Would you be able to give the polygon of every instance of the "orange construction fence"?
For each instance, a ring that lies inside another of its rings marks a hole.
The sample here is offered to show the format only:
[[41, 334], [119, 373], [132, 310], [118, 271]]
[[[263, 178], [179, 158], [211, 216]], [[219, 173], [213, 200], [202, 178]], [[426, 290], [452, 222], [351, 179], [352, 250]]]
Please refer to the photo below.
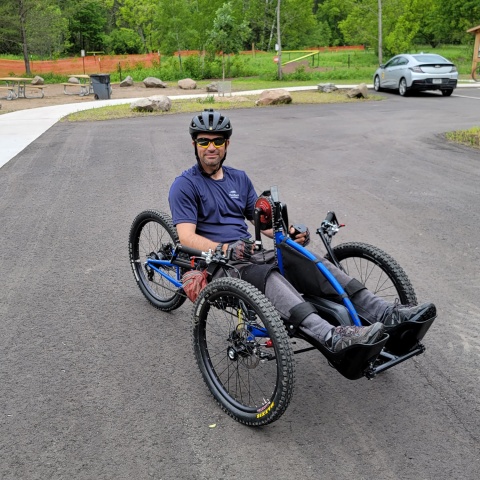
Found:
[[[107, 55], [99, 54], [82, 57], [73, 57], [54, 60], [30, 61], [30, 67], [32, 74], [52, 73], [69, 75], [74, 74], [111, 73], [117, 70], [119, 65], [122, 69], [131, 68], [139, 64], [145, 67], [150, 67], [161, 62], [161, 56], [158, 52], [148, 54], [116, 55]], [[25, 65], [23, 60], [14, 60], [0, 59], [0, 77], [11, 75], [25, 75]], [[348, 50], [363, 50], [364, 46], [350, 46], [348, 47], [321, 47], [317, 48], [313, 47], [305, 50], [335, 51]], [[201, 52], [197, 50], [185, 50], [174, 54], [183, 56], [200, 54]], [[253, 54], [253, 50], [241, 52], [243, 54]], [[255, 50], [255, 53], [266, 53]]]

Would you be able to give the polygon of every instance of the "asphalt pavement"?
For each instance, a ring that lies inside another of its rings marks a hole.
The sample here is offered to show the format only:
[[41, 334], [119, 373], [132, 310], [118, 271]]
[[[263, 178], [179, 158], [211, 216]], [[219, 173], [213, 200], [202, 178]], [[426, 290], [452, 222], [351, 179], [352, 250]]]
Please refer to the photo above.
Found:
[[[0, 115], [0, 144], [2, 147], [0, 150], [0, 168], [48, 129], [66, 115], [88, 109], [99, 108], [110, 105], [116, 105], [130, 103], [138, 99], [111, 99], [109, 100], [99, 100], [94, 103], [84, 103], [70, 104], [54, 106], [23, 110], [2, 115]], [[311, 87], [286, 87], [287, 90], [292, 91], [316, 89], [316, 85]], [[179, 95], [171, 98], [201, 98], [207, 96], [204, 94], [196, 95]], [[239, 96], [244, 95], [248, 92], [232, 92], [232, 96]], [[460, 84], [457, 88], [472, 87], [472, 84]], [[262, 90], [256, 91], [249, 91], [248, 94], [260, 94]], [[356, 85], [345, 85], [340, 88], [352, 88]], [[371, 84], [368, 88], [372, 88]]]
[[[425, 338], [426, 352], [370, 380], [349, 381], [337, 373], [317, 350], [295, 356], [297, 386], [287, 412], [274, 424], [258, 429], [244, 427], [223, 413], [212, 399], [196, 365], [191, 347], [192, 309], [188, 302], [172, 313], [163, 313], [150, 306], [137, 287], [129, 265], [127, 240], [130, 226], [137, 213], [150, 208], [168, 211], [167, 195], [172, 179], [195, 161], [187, 127], [192, 114], [132, 118], [100, 122], [54, 123], [0, 168], [0, 315], [2, 331], [0, 338], [0, 476], [1, 480], [59, 479], [214, 480], [249, 478], [327, 480], [477, 480], [480, 476], [480, 308], [477, 302], [480, 285], [480, 152], [445, 141], [444, 132], [478, 126], [479, 88], [457, 90], [451, 98], [427, 93], [405, 98], [384, 92], [385, 100], [348, 104], [294, 105], [229, 111], [234, 130], [227, 163], [248, 172], [258, 193], [276, 184], [293, 222], [306, 223], [313, 233], [330, 209], [346, 227], [341, 229], [334, 243], [358, 241], [376, 245], [391, 254], [408, 273], [420, 301], [434, 301], [439, 316]], [[312, 251], [321, 251], [320, 239], [312, 238]]]
[[[136, 98], [129, 98], [125, 99], [119, 99], [99, 100], [95, 102], [69, 104], [16, 111], [8, 114], [0, 115], [0, 144], [2, 147], [0, 151], [0, 168], [48, 129], [66, 115], [80, 111], [112, 105], [117, 105], [131, 103], [137, 100]], [[208, 94], [202, 93], [203, 94], [185, 95], [178, 95], [170, 97], [175, 99], [198, 98], [204, 98]], [[286, 87], [288, 91], [316, 89], [316, 85], [311, 87]], [[238, 96], [245, 95], [246, 92], [232, 92], [232, 96]], [[250, 95], [260, 94], [263, 90], [248, 91]], [[343, 88], [351, 88], [354, 86], [346, 86]]]

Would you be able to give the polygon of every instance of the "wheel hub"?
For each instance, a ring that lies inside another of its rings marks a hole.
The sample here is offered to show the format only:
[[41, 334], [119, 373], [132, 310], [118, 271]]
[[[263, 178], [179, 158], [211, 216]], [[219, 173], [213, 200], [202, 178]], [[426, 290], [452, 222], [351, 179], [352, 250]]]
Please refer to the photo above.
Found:
[[227, 354], [228, 358], [232, 361], [237, 361], [238, 357], [238, 354], [235, 348], [236, 347], [229, 347], [227, 350]]

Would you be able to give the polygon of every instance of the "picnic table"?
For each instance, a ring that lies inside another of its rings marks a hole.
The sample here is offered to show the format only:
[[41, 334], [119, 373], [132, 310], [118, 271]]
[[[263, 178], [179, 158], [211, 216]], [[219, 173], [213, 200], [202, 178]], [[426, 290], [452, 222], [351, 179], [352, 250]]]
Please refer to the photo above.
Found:
[[[80, 83], [78, 84], [69, 82], [63, 83], [64, 89], [64, 93], [68, 95], [73, 95], [77, 94], [81, 96], [85, 96], [93, 93], [93, 89], [89, 75], [81, 74], [69, 74], [68, 77], [73, 77], [78, 79]], [[72, 86], [81, 88], [78, 92], [71, 92], [67, 91], [67, 88]]]
[[[5, 82], [6, 86], [0, 86], [0, 90], [6, 90], [8, 91], [6, 99], [8, 100], [12, 100], [20, 98], [35, 98], [39, 97], [43, 98], [44, 94], [44, 85], [38, 85], [40, 86], [35, 85], [27, 84], [27, 82], [31, 82], [33, 78], [11, 77], [1, 77], [0, 81]], [[40, 92], [41, 96], [38, 95], [30, 96], [27, 95], [27, 89], [36, 90], [34, 91]]]

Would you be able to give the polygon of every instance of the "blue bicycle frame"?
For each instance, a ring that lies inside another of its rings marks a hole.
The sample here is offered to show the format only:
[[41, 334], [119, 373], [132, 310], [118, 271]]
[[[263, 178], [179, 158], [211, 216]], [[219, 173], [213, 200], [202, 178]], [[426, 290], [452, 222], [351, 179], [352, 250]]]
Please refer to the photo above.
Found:
[[[182, 288], [181, 275], [181, 267], [175, 264], [177, 256], [175, 252], [171, 260], [160, 260], [148, 258], [147, 263], [148, 267], [152, 268], [155, 272], [172, 283], [175, 287]], [[354, 325], [359, 326], [363, 326], [354, 307], [343, 288], [327, 268], [321, 262], [317, 262], [316, 267], [329, 282], [337, 293], [342, 299], [344, 305], [347, 310]], [[315, 261], [316, 257], [308, 250], [288, 237], [280, 230], [275, 232], [275, 241], [277, 245], [284, 242], [311, 261]], [[281, 250], [277, 248], [277, 260], [279, 269], [282, 275], [285, 275]], [[164, 271], [161, 267], [174, 268], [176, 273], [175, 278]]]
[[[347, 310], [355, 326], [363, 326], [354, 307], [343, 288], [327, 268], [327, 267], [320, 262], [317, 262], [316, 265], [318, 269], [330, 283], [335, 290], [342, 298], [343, 303]], [[312, 261], [316, 261], [316, 257], [304, 247], [284, 235], [282, 231], [275, 231], [275, 241], [277, 245], [283, 242], [300, 253], [308, 259]], [[277, 248], [277, 260], [278, 266], [282, 275], [285, 275], [281, 250]]]
[[[175, 256], [170, 260], [160, 260], [148, 258], [146, 264], [150, 268], [152, 269], [158, 274], [172, 283], [175, 287], [180, 288], [182, 287], [180, 267], [172, 263], [172, 260], [174, 260]], [[158, 267], [163, 267], [174, 268], [176, 272], [176, 279], [166, 273]]]

